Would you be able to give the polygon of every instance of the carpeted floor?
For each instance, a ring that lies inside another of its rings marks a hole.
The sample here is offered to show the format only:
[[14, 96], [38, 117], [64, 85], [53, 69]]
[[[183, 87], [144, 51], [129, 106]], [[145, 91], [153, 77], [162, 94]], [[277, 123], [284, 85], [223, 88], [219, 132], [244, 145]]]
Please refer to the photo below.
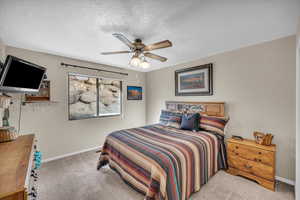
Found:
[[[50, 162], [43, 164], [40, 173], [39, 186], [38, 190], [39, 194], [39, 200], [143, 200], [143, 196], [135, 191], [124, 183], [117, 174], [108, 168], [104, 168], [99, 171], [96, 170], [96, 165], [99, 154], [97, 154], [93, 151]], [[287, 185], [279, 182], [276, 187], [276, 193], [263, 188], [257, 184], [244, 178], [233, 176], [228, 174], [223, 171], [220, 171], [198, 192], [192, 195], [191, 199], [194, 200], [295, 200], [294, 196], [293, 187]]]

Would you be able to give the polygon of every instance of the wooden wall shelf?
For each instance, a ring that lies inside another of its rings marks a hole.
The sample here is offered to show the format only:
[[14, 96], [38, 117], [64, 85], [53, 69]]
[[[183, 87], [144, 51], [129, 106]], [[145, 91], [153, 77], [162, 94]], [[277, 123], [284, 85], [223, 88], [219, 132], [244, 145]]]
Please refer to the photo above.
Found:
[[23, 101], [22, 104], [23, 105], [34, 103], [50, 103], [50, 104], [54, 103], [58, 103], [58, 101]]

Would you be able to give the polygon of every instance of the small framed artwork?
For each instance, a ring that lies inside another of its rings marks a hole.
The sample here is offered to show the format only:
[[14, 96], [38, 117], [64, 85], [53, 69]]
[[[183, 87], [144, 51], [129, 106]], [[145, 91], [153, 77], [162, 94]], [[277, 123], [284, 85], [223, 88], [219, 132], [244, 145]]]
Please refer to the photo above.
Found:
[[175, 71], [175, 95], [178, 96], [209, 96], [213, 95], [213, 67], [212, 63], [211, 63], [203, 65], [189, 68], [188, 68]]
[[50, 101], [50, 81], [48, 80], [43, 80], [40, 87], [39, 92], [35, 94], [25, 94], [25, 102], [36, 101]]
[[138, 86], [127, 86], [127, 100], [142, 100], [142, 87]]

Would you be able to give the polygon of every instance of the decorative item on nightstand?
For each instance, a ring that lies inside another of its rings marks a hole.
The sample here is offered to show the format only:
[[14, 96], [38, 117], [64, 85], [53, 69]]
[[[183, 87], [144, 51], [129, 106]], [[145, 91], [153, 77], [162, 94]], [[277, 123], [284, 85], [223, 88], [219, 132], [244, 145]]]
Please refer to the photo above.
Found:
[[273, 135], [268, 133], [269, 134], [265, 134], [260, 132], [255, 132], [253, 133], [256, 143], [263, 145], [267, 145], [268, 146], [272, 144]]
[[229, 167], [228, 171], [230, 174], [243, 176], [248, 178], [254, 180], [261, 185], [266, 188], [275, 191], [275, 163], [276, 145], [273, 144], [268, 146], [264, 145], [258, 144], [254, 140], [250, 140], [246, 139], [242, 140], [228, 139], [227, 142], [227, 147], [228, 163]]
[[237, 140], [241, 140], [241, 141], [245, 139], [241, 136], [233, 135], [232, 134], [232, 139]]

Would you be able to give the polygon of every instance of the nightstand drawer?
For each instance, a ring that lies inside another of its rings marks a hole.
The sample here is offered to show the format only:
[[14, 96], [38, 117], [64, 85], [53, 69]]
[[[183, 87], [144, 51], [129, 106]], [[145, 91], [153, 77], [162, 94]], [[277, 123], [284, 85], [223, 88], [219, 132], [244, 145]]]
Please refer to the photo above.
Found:
[[267, 165], [272, 166], [274, 166], [274, 152], [256, 148], [251, 147], [243, 145], [232, 143], [228, 143], [228, 148], [227, 146], [228, 154], [239, 156], [246, 159], [257, 162]]
[[244, 159], [238, 156], [235, 156], [231, 154], [228, 154], [228, 162], [229, 166], [248, 173], [270, 180], [274, 180], [274, 168], [263, 164], [258, 162], [256, 162], [249, 160]]

